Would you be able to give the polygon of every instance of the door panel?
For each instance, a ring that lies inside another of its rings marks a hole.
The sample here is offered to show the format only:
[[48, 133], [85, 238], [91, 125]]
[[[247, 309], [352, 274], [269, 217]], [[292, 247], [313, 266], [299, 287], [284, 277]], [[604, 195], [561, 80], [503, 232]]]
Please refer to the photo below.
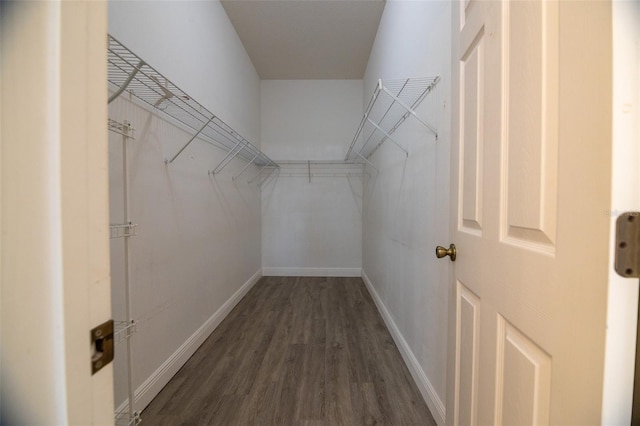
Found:
[[499, 316], [497, 321], [498, 331], [498, 336], [496, 388], [496, 410], [495, 415], [497, 424], [516, 425], [544, 425], [549, 423], [549, 405], [551, 388], [550, 377], [551, 358], [531, 340], [506, 321], [503, 317]]
[[506, 160], [503, 165], [506, 169], [504, 183], [506, 187], [505, 205], [506, 209], [505, 237], [512, 243], [526, 247], [534, 247], [553, 253], [556, 227], [557, 170], [558, 32], [558, 5], [554, 2], [518, 1], [504, 3], [503, 20], [504, 35], [503, 44], [503, 66], [504, 132], [503, 137]]
[[477, 416], [477, 404], [478, 354], [479, 332], [480, 300], [459, 281], [457, 287], [458, 298], [457, 303], [457, 327], [456, 331], [457, 339], [457, 345], [460, 349], [457, 354], [456, 361], [456, 381], [459, 391], [456, 395], [457, 418], [455, 424], [475, 424]]
[[474, 39], [471, 45], [460, 61], [460, 80], [462, 96], [460, 100], [461, 128], [461, 152], [463, 165], [461, 169], [460, 204], [462, 211], [458, 214], [462, 220], [458, 227], [470, 233], [481, 235], [482, 227], [482, 212], [483, 140], [482, 124], [483, 120], [483, 107], [482, 103], [484, 78], [484, 34], [482, 29]]

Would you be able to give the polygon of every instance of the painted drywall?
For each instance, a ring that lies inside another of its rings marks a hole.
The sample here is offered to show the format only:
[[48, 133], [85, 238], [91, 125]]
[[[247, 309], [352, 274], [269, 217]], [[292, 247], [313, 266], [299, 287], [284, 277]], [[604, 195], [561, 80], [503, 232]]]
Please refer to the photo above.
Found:
[[261, 85], [261, 124], [263, 149], [265, 153], [275, 160], [343, 160], [362, 115], [362, 80], [262, 80]]
[[379, 304], [409, 366], [437, 422], [442, 425], [445, 415], [447, 355], [447, 310], [449, 270], [448, 261], [435, 259], [434, 250], [436, 245], [448, 245], [449, 173], [450, 79], [451, 63], [450, 48], [451, 5], [443, 1], [388, 1], [386, 5], [364, 79], [363, 103], [367, 103], [378, 79], [398, 79], [410, 77], [441, 76], [441, 81], [417, 109], [417, 114], [438, 129], [439, 137], [437, 143], [432, 133], [411, 117], [395, 132], [394, 138], [408, 150], [408, 157], [391, 143], [384, 144], [369, 159], [380, 170], [364, 180], [363, 251], [363, 275]]
[[[281, 173], [265, 183], [262, 189], [262, 246], [263, 274], [271, 275], [360, 275], [361, 261], [361, 238], [362, 178], [357, 176], [345, 176], [335, 167], [340, 176], [312, 177], [311, 181], [304, 174], [292, 177], [284, 165]], [[343, 160], [362, 114], [362, 80], [264, 80], [261, 85], [262, 147], [265, 153], [275, 160]], [[324, 170], [330, 170], [332, 166], [324, 165]]]
[[313, 276], [360, 276], [361, 268], [361, 206], [362, 178], [358, 176], [350, 177], [311, 177], [311, 183], [306, 176], [276, 177], [263, 187], [263, 275]]
[[[137, 235], [130, 240], [131, 304], [138, 331], [133, 336], [133, 379], [140, 410], [154, 396], [215, 326], [234, 300], [258, 278], [261, 265], [261, 208], [260, 189], [243, 178], [231, 180], [246, 164], [235, 159], [219, 174], [210, 177], [207, 172], [225, 157], [226, 152], [198, 139], [171, 164], [163, 163], [191, 138], [191, 133], [174, 122], [150, 112], [124, 94], [110, 105], [109, 117], [118, 121], [128, 120], [135, 129], [135, 140], [127, 142], [129, 189], [129, 219], [138, 225]], [[116, 38], [253, 143], [259, 144], [260, 119], [259, 114], [260, 85], [258, 76], [219, 2], [110, 2], [109, 7], [109, 31]], [[111, 223], [121, 223], [123, 219], [122, 161], [122, 136], [110, 132], [110, 173]], [[124, 282], [123, 239], [112, 239], [113, 316], [116, 320], [124, 318]], [[124, 360], [124, 343], [116, 345], [115, 380], [116, 407], [120, 406], [126, 396], [126, 370]], [[246, 173], [256, 173], [252, 166]]]

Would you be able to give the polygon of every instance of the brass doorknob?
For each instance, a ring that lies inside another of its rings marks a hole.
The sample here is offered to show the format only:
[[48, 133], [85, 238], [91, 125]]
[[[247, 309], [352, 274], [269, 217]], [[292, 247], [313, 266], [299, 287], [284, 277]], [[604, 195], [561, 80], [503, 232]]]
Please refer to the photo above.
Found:
[[451, 261], [455, 261], [456, 259], [456, 248], [454, 244], [450, 244], [450, 246], [448, 249], [444, 247], [440, 246], [436, 246], [436, 254], [437, 258], [442, 258], [446, 256], [449, 256]]

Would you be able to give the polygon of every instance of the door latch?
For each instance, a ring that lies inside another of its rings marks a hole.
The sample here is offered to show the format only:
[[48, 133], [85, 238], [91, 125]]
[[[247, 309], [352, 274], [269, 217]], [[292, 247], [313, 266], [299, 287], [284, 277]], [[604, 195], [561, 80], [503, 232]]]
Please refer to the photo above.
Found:
[[91, 330], [91, 356], [92, 374], [94, 374], [114, 359], [114, 324], [113, 320], [109, 320], [104, 323], [96, 327]]
[[616, 224], [615, 270], [620, 276], [631, 278], [640, 278], [640, 212], [625, 212], [618, 217]]

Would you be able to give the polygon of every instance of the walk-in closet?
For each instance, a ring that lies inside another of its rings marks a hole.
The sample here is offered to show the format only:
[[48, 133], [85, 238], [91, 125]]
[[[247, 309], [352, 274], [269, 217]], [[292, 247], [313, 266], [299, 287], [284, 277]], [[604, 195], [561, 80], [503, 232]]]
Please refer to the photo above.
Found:
[[0, 424], [5, 425], [417, 425], [640, 424], [640, 352], [637, 347], [640, 210], [640, 12], [635, 1], [483, 0], [186, 0], [164, 1], [0, 1], [0, 107]]
[[[364, 58], [353, 71], [305, 69], [303, 60], [286, 78], [282, 71], [264, 71], [248, 53], [252, 48], [237, 20], [253, 2], [113, 2], [109, 4], [108, 68], [109, 162], [112, 310], [115, 326], [114, 392], [117, 424], [144, 424], [145, 407], [155, 423], [187, 416], [152, 400], [182, 397], [191, 414], [181, 420], [202, 424], [246, 421], [219, 414], [252, 402], [255, 412], [276, 423], [306, 421], [369, 421], [432, 422], [443, 417], [446, 358], [446, 264], [438, 264], [431, 252], [437, 237], [446, 238], [447, 216], [436, 211], [435, 202], [447, 203], [446, 181], [448, 150], [449, 55], [446, 44], [429, 41], [449, 27], [439, 21], [450, 12], [446, 3], [391, 4], [383, 17], [384, 2], [328, 4], [297, 12], [284, 4], [264, 13], [297, 14], [300, 22], [313, 22], [313, 14], [340, 14], [367, 32], [365, 50], [350, 49]], [[240, 373], [250, 367], [233, 349], [203, 370], [204, 388], [189, 403], [195, 385], [178, 386], [179, 377], [208, 355], [197, 352], [199, 347], [219, 348], [225, 340], [241, 339], [258, 378], [262, 369], [277, 369], [279, 358], [296, 357], [296, 344], [310, 344], [309, 360], [300, 349], [299, 381], [307, 376], [307, 364], [321, 352], [321, 386], [297, 408], [295, 394], [300, 393], [283, 378], [271, 377], [278, 385], [269, 391], [267, 382], [245, 385], [247, 396], [237, 389], [227, 398], [224, 388], [234, 381], [229, 370], [218, 383], [213, 381], [221, 364]], [[274, 414], [260, 412], [254, 398], [272, 391]], [[360, 326], [357, 314], [386, 307], [388, 311]], [[214, 412], [198, 411], [197, 404], [222, 404], [215, 395], [232, 404]], [[244, 341], [246, 334], [264, 337], [265, 349]], [[391, 368], [384, 365], [389, 347], [395, 351]], [[236, 311], [251, 303], [266, 306], [242, 313]], [[381, 327], [386, 335], [367, 334], [368, 327]], [[361, 405], [340, 402], [357, 394]], [[376, 388], [385, 379], [399, 388]], [[286, 330], [294, 330], [307, 338], [287, 337]], [[244, 324], [226, 324], [233, 317], [244, 318]], [[396, 348], [398, 336], [405, 336], [401, 353]], [[394, 374], [393, 361], [405, 370]], [[403, 49], [388, 48], [402, 40]], [[377, 340], [384, 346], [365, 348]], [[397, 326], [393, 337], [385, 329]], [[219, 390], [208, 396], [207, 386]], [[417, 412], [406, 409], [419, 402]], [[311, 404], [322, 409], [304, 411]]]

